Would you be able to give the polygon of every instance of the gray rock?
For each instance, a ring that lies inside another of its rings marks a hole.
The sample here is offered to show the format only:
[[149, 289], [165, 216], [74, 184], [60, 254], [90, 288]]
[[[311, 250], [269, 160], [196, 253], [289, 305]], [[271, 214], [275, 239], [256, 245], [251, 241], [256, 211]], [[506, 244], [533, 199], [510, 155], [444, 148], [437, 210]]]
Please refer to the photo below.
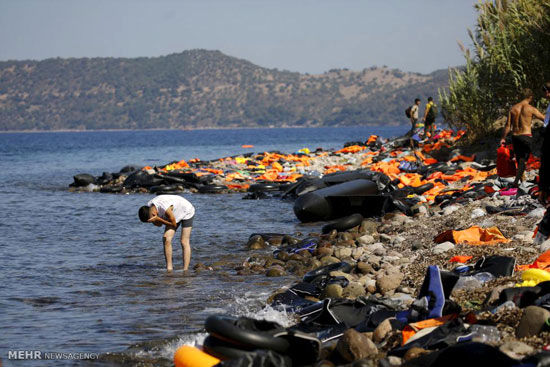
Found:
[[362, 245], [367, 245], [371, 244], [375, 242], [374, 236], [373, 236], [369, 234], [365, 234], [357, 239], [357, 242]]
[[348, 285], [348, 286], [344, 288], [343, 293], [343, 297], [351, 299], [356, 299], [357, 297], [364, 296], [366, 293], [365, 287], [361, 284], [358, 282], [351, 281]]
[[365, 288], [368, 293], [374, 294], [376, 291], [376, 281], [373, 279], [367, 279], [365, 282]]
[[411, 347], [405, 354], [403, 358], [405, 361], [409, 361], [417, 358], [425, 354], [429, 354], [431, 352], [429, 351], [419, 347]]
[[373, 252], [374, 255], [379, 256], [384, 256], [386, 254], [386, 250], [383, 248], [379, 248], [374, 251]]
[[373, 268], [372, 264], [360, 261], [360, 262], [357, 263], [356, 267], [360, 274], [373, 274], [377, 271]]
[[446, 216], [451, 214], [460, 209], [461, 208], [457, 205], [449, 205], [443, 209], [443, 215], [445, 215]]
[[331, 264], [340, 262], [341, 261], [337, 258], [333, 256], [325, 256], [320, 259], [322, 265], [329, 265]]
[[447, 241], [447, 242], [440, 243], [433, 247], [433, 252], [436, 254], [440, 254], [446, 252], [455, 248], [455, 245], [451, 242]]
[[371, 264], [376, 269], [380, 267], [381, 257], [373, 255], [372, 255], [368, 257], [367, 262]]
[[423, 243], [419, 242], [414, 242], [411, 247], [411, 249], [417, 251], [417, 250], [421, 250], [427, 247], [427, 245]]
[[361, 258], [361, 257], [364, 253], [364, 249], [361, 247], [357, 247], [359, 248], [354, 248], [352, 251], [352, 258], [356, 260]]
[[372, 253], [379, 249], [384, 249], [384, 244], [380, 243], [382, 242], [378, 242], [369, 245], [365, 247], [366, 250]]
[[516, 359], [520, 359], [527, 355], [534, 353], [534, 348], [522, 342], [512, 340], [507, 342], [500, 346], [500, 351], [506, 354], [510, 357]]
[[392, 327], [391, 322], [392, 318], [387, 318], [389, 319], [386, 319], [377, 326], [373, 333], [373, 340], [375, 343], [379, 343], [383, 341], [391, 332], [393, 328]]
[[335, 248], [333, 256], [339, 259], [343, 259], [349, 257], [351, 257], [352, 252], [352, 248], [348, 247], [339, 247]]
[[398, 245], [406, 241], [406, 238], [405, 238], [401, 236], [396, 236], [393, 240], [393, 244]]
[[271, 277], [277, 277], [282, 276], [286, 274], [285, 270], [282, 266], [278, 265], [274, 265], [268, 269], [266, 275], [266, 276]]
[[402, 258], [399, 256], [384, 256], [383, 258], [383, 262], [391, 263], [392, 264], [396, 264]]
[[403, 360], [400, 358], [396, 356], [390, 356], [387, 358], [390, 365], [391, 366], [400, 366], [403, 364]]
[[517, 330], [516, 331], [516, 336], [519, 338], [528, 337], [538, 335], [541, 331], [546, 322], [550, 317], [550, 312], [543, 308], [536, 306], [529, 306], [525, 308]]
[[383, 275], [376, 280], [376, 286], [378, 291], [383, 295], [387, 294], [394, 291], [400, 284], [403, 279], [403, 275], [399, 272], [396, 272], [388, 274]]
[[331, 247], [319, 247], [321, 248], [317, 248], [315, 251], [316, 256], [322, 257], [327, 256], [332, 256], [334, 252], [334, 249]]
[[477, 208], [473, 210], [471, 214], [471, 218], [473, 219], [487, 215], [486, 214], [486, 213], [483, 209], [479, 208]]
[[360, 225], [359, 232], [362, 233], [372, 234], [377, 232], [378, 223], [374, 221], [370, 220], [363, 220], [362, 224]]
[[392, 236], [388, 235], [389, 234], [382, 233], [379, 237], [381, 242], [387, 243], [391, 243], [392, 241]]
[[247, 243], [247, 245], [248, 249], [252, 250], [261, 249], [265, 248], [267, 246], [265, 242], [265, 241], [261, 235], [255, 235], [251, 237], [250, 237]]
[[340, 355], [345, 361], [350, 362], [362, 359], [376, 356], [378, 350], [375, 344], [365, 335], [353, 329], [347, 329], [336, 345], [336, 349]]
[[329, 284], [323, 291], [321, 296], [323, 299], [326, 298], [342, 298], [343, 296], [343, 288], [338, 284]]
[[428, 216], [428, 210], [425, 205], [418, 205], [418, 214], [421, 216]]

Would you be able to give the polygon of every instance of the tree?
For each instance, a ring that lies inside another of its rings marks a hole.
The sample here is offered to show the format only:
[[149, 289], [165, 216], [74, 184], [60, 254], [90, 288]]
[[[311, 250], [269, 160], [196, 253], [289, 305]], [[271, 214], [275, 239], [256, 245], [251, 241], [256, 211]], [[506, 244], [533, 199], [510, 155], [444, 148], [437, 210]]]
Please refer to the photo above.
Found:
[[474, 47], [472, 52], [460, 44], [466, 60], [466, 67], [462, 69], [450, 69], [449, 74], [449, 91], [440, 91], [440, 99], [442, 107], [442, 113], [447, 122], [456, 127], [468, 127], [471, 133], [483, 136], [491, 129], [495, 120], [517, 101], [523, 88], [529, 88], [538, 92], [542, 83], [550, 78], [550, 64], [548, 60], [550, 53], [550, 0], [496, 0], [481, 2], [475, 6], [478, 16], [475, 33], [469, 30], [469, 35]]

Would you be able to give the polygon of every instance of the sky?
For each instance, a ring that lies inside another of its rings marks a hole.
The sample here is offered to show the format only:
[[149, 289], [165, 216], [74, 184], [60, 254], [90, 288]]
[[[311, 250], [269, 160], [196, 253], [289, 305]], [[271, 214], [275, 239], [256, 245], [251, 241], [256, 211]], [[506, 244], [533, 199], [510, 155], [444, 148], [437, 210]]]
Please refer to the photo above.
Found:
[[219, 50], [228, 55], [248, 60], [262, 67], [316, 74], [336, 68], [341, 69], [361, 70], [373, 66], [386, 66], [404, 71], [426, 73], [465, 63], [456, 41], [462, 41], [468, 46], [467, 28], [474, 28], [476, 16], [474, 6], [479, 0], [209, 0], [0, 0], [0, 61], [33, 59], [38, 60], [55, 57], [156, 57], [192, 49]]

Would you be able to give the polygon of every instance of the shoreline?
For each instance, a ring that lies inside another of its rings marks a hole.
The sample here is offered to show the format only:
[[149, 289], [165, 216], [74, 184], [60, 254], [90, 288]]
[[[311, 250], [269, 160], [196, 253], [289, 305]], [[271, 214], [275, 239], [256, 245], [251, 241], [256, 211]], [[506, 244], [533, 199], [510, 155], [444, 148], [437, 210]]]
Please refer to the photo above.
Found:
[[89, 132], [119, 132], [142, 131], [198, 131], [221, 130], [246, 130], [275, 129], [306, 129], [329, 128], [367, 127], [396, 127], [409, 126], [406, 124], [402, 124], [394, 123], [396, 124], [380, 125], [354, 125], [332, 126], [291, 126], [269, 127], [214, 127], [192, 128], [180, 128], [168, 129], [161, 128], [139, 129], [96, 129], [92, 130], [70, 129], [48, 130], [0, 130], [0, 134], [21, 133], [59, 133], [82, 132], [84, 133]]
[[[441, 308], [436, 316], [448, 318], [434, 325], [451, 325], [456, 320], [468, 328], [473, 324], [482, 325], [481, 329], [497, 333], [498, 338], [487, 341], [485, 334], [479, 334], [473, 340], [483, 343], [490, 351], [504, 358], [515, 358], [517, 362], [534, 355], [550, 342], [550, 333], [525, 329], [530, 319], [525, 305], [504, 303], [502, 294], [506, 289], [515, 290], [515, 284], [524, 282], [520, 268], [497, 271], [484, 266], [485, 259], [498, 259], [520, 265], [531, 265], [550, 245], [533, 245], [532, 232], [544, 212], [534, 197], [522, 191], [521, 196], [507, 196], [507, 180], [501, 180], [487, 162], [481, 164], [453, 149], [451, 139], [449, 145], [428, 151], [429, 143], [420, 148], [427, 166], [436, 165], [432, 175], [447, 182], [438, 192], [408, 192], [410, 197], [417, 199], [415, 205], [408, 204], [406, 216], [398, 210], [363, 220], [351, 228], [320, 233], [310, 233], [304, 238], [293, 239], [282, 235], [267, 234], [251, 236], [247, 244], [253, 260], [235, 269], [239, 275], [264, 274], [268, 277], [294, 275], [298, 283], [290, 284], [269, 297], [266, 306], [278, 300], [284, 306], [286, 297], [297, 292], [302, 301], [322, 303], [326, 299], [351, 301], [358, 307], [357, 302], [392, 302], [401, 311], [410, 310], [414, 302], [421, 300], [422, 281], [437, 279], [429, 276], [428, 269], [454, 274], [456, 281], [437, 296], [453, 307], [447, 309]], [[337, 366], [365, 359], [378, 363], [382, 359], [394, 367], [446, 349], [414, 342], [407, 353], [395, 355], [394, 351], [402, 348], [406, 324], [385, 320], [369, 329], [357, 331], [355, 325], [351, 325], [331, 344], [323, 345], [322, 360]], [[502, 237], [492, 243], [471, 243], [437, 239], [446, 231], [465, 230], [476, 226], [495, 227]], [[309, 272], [320, 272], [324, 266], [334, 270], [323, 273], [329, 281], [314, 287], [306, 279]], [[410, 149], [389, 148], [387, 159], [393, 157], [392, 161], [411, 156]], [[409, 182], [415, 174], [397, 174], [388, 172], [394, 181]], [[489, 279], [479, 280], [471, 272], [478, 267], [490, 275]], [[263, 256], [253, 251], [275, 245], [277, 252]], [[461, 265], [470, 269], [464, 278], [469, 280], [458, 285], [463, 273], [454, 273]], [[409, 318], [410, 325], [425, 321], [434, 323], [432, 317]], [[362, 151], [340, 154], [338, 159], [362, 156]], [[371, 162], [367, 165], [371, 171], [384, 167], [381, 161]], [[531, 166], [527, 174], [528, 182], [534, 181], [537, 170]], [[409, 188], [427, 185], [422, 181], [415, 181]], [[307, 296], [299, 292], [308, 283]], [[307, 248], [313, 237], [315, 249]], [[453, 347], [463, 345], [450, 342], [450, 354]], [[494, 213], [489, 208], [501, 208]], [[337, 265], [345, 262], [351, 266]], [[462, 259], [453, 263], [455, 257]]]

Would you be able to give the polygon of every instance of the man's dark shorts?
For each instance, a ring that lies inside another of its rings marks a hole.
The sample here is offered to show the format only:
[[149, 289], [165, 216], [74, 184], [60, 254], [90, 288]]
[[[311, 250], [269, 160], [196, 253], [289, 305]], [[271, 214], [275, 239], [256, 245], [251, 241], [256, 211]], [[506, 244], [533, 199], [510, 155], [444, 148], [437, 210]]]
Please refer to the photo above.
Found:
[[193, 225], [194, 216], [188, 219], [182, 220], [177, 224], [179, 228], [180, 224], [181, 225], [183, 229], [184, 228], [192, 227]]
[[512, 141], [513, 147], [516, 160], [523, 159], [527, 161], [531, 153], [531, 147], [532, 137], [528, 135], [512, 135]]

